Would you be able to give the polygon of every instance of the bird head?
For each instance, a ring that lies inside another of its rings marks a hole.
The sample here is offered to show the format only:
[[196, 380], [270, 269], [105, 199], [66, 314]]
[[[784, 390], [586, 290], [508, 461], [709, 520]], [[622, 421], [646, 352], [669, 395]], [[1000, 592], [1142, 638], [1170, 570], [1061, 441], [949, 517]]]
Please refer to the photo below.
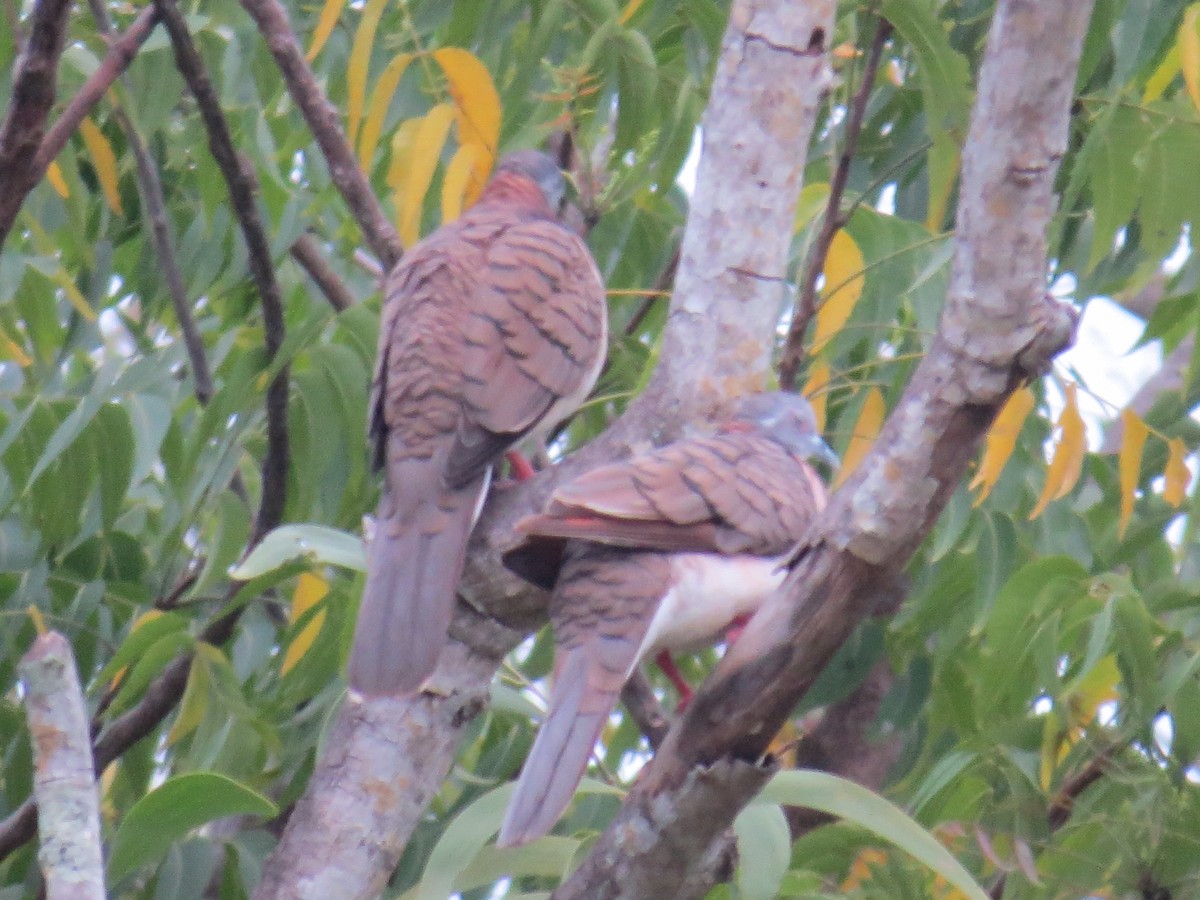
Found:
[[493, 181], [507, 174], [523, 177], [531, 181], [539, 188], [551, 210], [558, 211], [565, 193], [566, 183], [561, 170], [555, 161], [548, 155], [539, 151], [530, 149], [517, 151], [506, 155], [498, 161], [493, 176]]
[[824, 461], [834, 468], [840, 464], [839, 458], [822, 437], [811, 405], [804, 397], [790, 393], [777, 391], [746, 395], [735, 401], [730, 418], [731, 423], [748, 425], [759, 430], [794, 453]]

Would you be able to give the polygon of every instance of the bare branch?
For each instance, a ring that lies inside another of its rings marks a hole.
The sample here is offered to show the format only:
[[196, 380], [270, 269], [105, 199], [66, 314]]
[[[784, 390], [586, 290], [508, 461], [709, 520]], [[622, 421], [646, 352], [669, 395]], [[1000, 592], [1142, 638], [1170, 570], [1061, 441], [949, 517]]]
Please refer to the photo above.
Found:
[[[540, 507], [554, 486], [601, 462], [628, 456], [635, 446], [672, 440], [689, 421], [710, 415], [728, 396], [763, 386], [770, 354], [762, 335], [772, 334], [782, 306], [792, 220], [818, 100], [826, 82], [825, 42], [832, 29], [833, 0], [802, 5], [776, 0], [769, 3], [741, 1], [735, 6], [704, 125], [706, 143], [686, 231], [662, 356], [651, 387], [596, 441], [517, 488], [493, 492], [473, 536], [449, 647], [427, 694], [388, 702], [387, 716], [434, 723], [426, 731], [403, 729], [375, 745], [372, 757], [334, 753], [321, 760], [267, 867], [256, 898], [326, 897], [313, 886], [323, 865], [347, 874], [339, 886], [340, 896], [364, 896], [394, 867], [422, 812], [421, 806], [378, 794], [378, 772], [410, 767], [409, 789], [429, 797], [451, 765], [454, 747], [470, 717], [443, 712], [468, 709], [461, 698], [483, 695], [499, 661], [522, 637], [545, 621], [547, 596], [506, 572], [499, 560], [517, 518]], [[370, 715], [359, 712], [340, 734], [343, 741], [358, 741], [357, 730], [369, 728]], [[364, 834], [389, 834], [388, 852], [363, 840]], [[712, 873], [727, 856], [714, 850]], [[376, 805], [363, 812], [364, 796]], [[777, 115], [782, 107], [796, 114]]]
[[11, 97], [0, 130], [0, 248], [4, 243], [26, 196], [39, 178], [33, 163], [34, 155], [42, 141], [46, 118], [55, 99], [58, 61], [63, 49], [71, 0], [40, 0], [34, 6], [30, 19], [29, 33], [14, 66]]
[[332, 181], [341, 193], [372, 251], [388, 272], [399, 260], [403, 251], [398, 235], [377, 201], [369, 183], [360, 168], [341, 125], [340, 115], [319, 86], [292, 29], [286, 8], [276, 0], [242, 0], [242, 5], [255, 21], [282, 74], [289, 92], [304, 116], [326, 160]]
[[40, 179], [82, 121], [127, 68], [143, 44], [157, 25], [158, 15], [154, 7], [145, 7], [126, 32], [114, 40], [110, 40], [108, 49], [101, 63], [71, 100], [62, 114], [47, 131], [37, 150], [33, 165], [35, 180]]
[[[703, 857], [757, 787], [751, 778], [732, 797], [722, 784], [698, 780], [698, 774], [760, 758], [774, 734], [852, 629], [868, 615], [922, 540], [961, 479], [980, 439], [1007, 395], [1070, 341], [1076, 316], [1045, 296], [1047, 226], [1054, 208], [1053, 182], [1065, 143], [1074, 79], [1091, 3], [1000, 0], [993, 22], [964, 158], [956, 253], [948, 298], [938, 335], [868, 457], [835, 496], [797, 555], [787, 582], [765, 605], [699, 692], [586, 860], [555, 896], [564, 897], [625, 897], [650, 872], [682, 880], [690, 859]], [[679, 817], [705, 797], [722, 796], [710, 817]], [[676, 897], [701, 896], [701, 891], [674, 893]]]
[[729, 397], [764, 387], [772, 347], [762, 336], [772, 334], [786, 298], [786, 272], [792, 220], [803, 173], [803, 165], [821, 97], [830, 79], [825, 50], [832, 33], [832, 3], [781, 3], [770, 0], [740, 0], [733, 4], [709, 103], [701, 126], [704, 139], [668, 324], [663, 334], [662, 358], [682, 361], [657, 370], [646, 392], [646, 402], [670, 410], [669, 400], [679, 407], [677, 422], [708, 415]]
[[841, 205], [867, 106], [884, 49], [892, 31], [892, 24], [881, 18], [877, 23], [858, 89], [850, 105], [842, 147], [830, 186], [830, 191], [820, 231], [806, 262], [798, 299], [779, 363], [779, 380], [781, 389], [796, 391], [799, 368], [804, 358], [804, 340], [808, 327], [816, 313], [816, 285], [824, 266], [834, 237], [847, 223], [849, 215], [841, 213]]
[[[171, 38], [177, 65], [197, 103], [209, 137], [209, 147], [227, 183], [232, 203], [248, 249], [248, 265], [259, 294], [263, 312], [264, 338], [268, 359], [273, 360], [283, 344], [285, 327], [282, 294], [275, 277], [269, 244], [255, 200], [258, 194], [257, 178], [249, 163], [240, 158], [235, 148], [218, 98], [181, 13], [173, 0], [154, 0]], [[271, 382], [266, 394], [267, 446], [262, 465], [262, 488], [259, 508], [250, 542], [255, 544], [281, 521], [286, 497], [286, 477], [290, 453], [287, 426], [288, 368], [284, 366]]]
[[300, 236], [290, 249], [291, 255], [319, 287], [323, 295], [334, 309], [340, 312], [356, 304], [356, 299], [342, 280], [325, 259], [314, 237], [307, 233]]
[[[125, 136], [135, 161], [137, 179], [145, 213], [151, 225], [150, 235], [184, 341], [192, 373], [194, 393], [200, 405], [207, 405], [215, 391], [204, 345], [191, 310], [171, 235], [164, 197], [157, 167], [142, 137], [122, 107], [114, 104], [112, 114]], [[100, 33], [113, 45], [111, 20], [103, 0], [88, 0]], [[145, 9], [139, 18], [149, 16], [151, 27], [157, 23], [158, 13], [154, 6]], [[127, 39], [137, 26], [137, 22], [121, 40]]]
[[636, 669], [621, 691], [621, 701], [630, 715], [649, 742], [652, 749], [657, 749], [662, 742], [669, 728], [669, 719], [645, 675]]
[[39, 824], [40, 840], [39, 860], [49, 900], [85, 900], [105, 897], [98, 795], [93, 768], [87, 711], [69, 641], [55, 631], [39, 636], [18, 667], [25, 689], [25, 701], [35, 757], [34, 793], [40, 808]]

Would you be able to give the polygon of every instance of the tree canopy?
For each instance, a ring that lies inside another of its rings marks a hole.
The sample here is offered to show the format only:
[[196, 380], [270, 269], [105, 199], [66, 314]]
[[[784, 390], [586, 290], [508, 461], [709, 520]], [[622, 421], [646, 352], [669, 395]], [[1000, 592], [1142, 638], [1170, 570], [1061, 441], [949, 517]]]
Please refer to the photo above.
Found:
[[[39, 730], [27, 720], [18, 664], [42, 631], [66, 635], [86, 691], [110, 895], [134, 898], [288, 896], [278, 869], [330, 812], [305, 791], [330, 788], [327, 757], [385, 721], [376, 797], [407, 829], [360, 838], [387, 897], [540, 897], [617, 846], [607, 828], [625, 799], [687, 789], [667, 763], [630, 788], [675, 715], [671, 683], [647, 668], [627, 691], [570, 811], [551, 836], [518, 850], [492, 846], [505, 801], [541, 715], [553, 648], [542, 597], [505, 577], [494, 559], [508, 524], [545, 498], [553, 471], [497, 500], [472, 551], [459, 621], [462, 691], [362, 713], [346, 711], [344, 664], [364, 575], [359, 533], [379, 494], [364, 438], [382, 275], [412, 243], [471, 204], [501, 152], [537, 145], [557, 156], [573, 183], [564, 219], [586, 237], [609, 290], [609, 360], [591, 399], [550, 446], [563, 472], [671, 438], [727, 394], [775, 383], [808, 394], [842, 463], [824, 542], [863, 561], [798, 560], [794, 582], [871, 585], [831, 630], [814, 619], [814, 679], [768, 697], [788, 720], [770, 747], [777, 769], [741, 771], [763, 748], [712, 726], [697, 760], [679, 749], [702, 730], [706, 695], [667, 736], [665, 756], [757, 795], [697, 862], [696, 897], [1158, 897], [1200, 894], [1200, 572], [1193, 472], [1200, 387], [1198, 260], [1192, 241], [1200, 205], [1200, 3], [1097, 0], [1083, 31], [1026, 35], [1023, 2], [612, 0], [364, 0], [117, 3], [7, 0], [0, 45], [0, 426], [0, 897], [30, 896], [40, 883], [33, 796]], [[1041, 292], [1060, 310], [1115, 302], [1140, 320], [1138, 344], [1162, 346], [1162, 367], [1131, 397], [1108, 397], [1039, 342]], [[704, 228], [709, 247], [781, 244], [780, 271], [709, 272], [684, 230]], [[814, 39], [779, 52], [799, 68], [737, 82], [738, 69], [790, 14]], [[951, 347], [996, 377], [962, 384], [953, 410], [923, 365]], [[999, 109], [1015, 77], [1062, 88], [1063, 109]], [[921, 453], [913, 393], [927, 385], [930, 479], [883, 461]], [[1045, 198], [1026, 209], [979, 185], [993, 163], [1017, 189], [1045, 181]], [[681, 661], [695, 684], [723, 663], [720, 647]], [[730, 165], [746, 145], [763, 150], [763, 179]], [[920, 494], [903, 537], [895, 497]], [[887, 533], [868, 543], [863, 519], [876, 510]], [[1009, 279], [1029, 269], [1039, 296]], [[1009, 131], [1029, 158], [995, 139]]]

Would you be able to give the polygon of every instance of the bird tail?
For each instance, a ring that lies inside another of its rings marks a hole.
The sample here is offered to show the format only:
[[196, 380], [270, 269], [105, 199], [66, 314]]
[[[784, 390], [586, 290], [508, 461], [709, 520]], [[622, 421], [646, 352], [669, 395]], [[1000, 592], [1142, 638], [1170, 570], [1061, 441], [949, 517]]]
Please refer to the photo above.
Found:
[[548, 833], [569, 804], [583, 775], [593, 748], [618, 698], [617, 691], [595, 684], [590, 678], [587, 648], [580, 647], [566, 653], [555, 674], [547, 717], [541, 726], [507, 809], [497, 840], [497, 846], [506, 847], [525, 844]]
[[375, 535], [367, 551], [367, 577], [349, 660], [349, 678], [352, 688], [366, 695], [401, 695], [417, 691], [433, 671], [446, 638], [480, 490], [485, 489], [482, 484], [475, 490], [444, 492], [423, 502], [411, 515], [400, 516], [388, 495], [381, 500]]

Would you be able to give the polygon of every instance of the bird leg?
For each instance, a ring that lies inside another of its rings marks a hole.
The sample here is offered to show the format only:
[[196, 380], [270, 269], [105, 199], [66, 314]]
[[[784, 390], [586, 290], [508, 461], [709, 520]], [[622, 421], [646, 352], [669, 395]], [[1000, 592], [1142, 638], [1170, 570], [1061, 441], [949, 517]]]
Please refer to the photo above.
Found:
[[685, 710], [693, 695], [693, 690], [682, 674], [668, 651], [664, 649], [657, 654], [655, 661], [660, 669], [676, 689], [679, 695], [679, 700], [676, 710], [677, 714]]
[[735, 617], [725, 631], [725, 642], [727, 647], [731, 647], [739, 639], [750, 619], [750, 614], [743, 613]]
[[513, 449], [505, 452], [505, 458], [509, 465], [511, 478], [518, 482], [522, 482], [530, 480], [534, 476], [535, 471], [527, 458], [519, 450]]

